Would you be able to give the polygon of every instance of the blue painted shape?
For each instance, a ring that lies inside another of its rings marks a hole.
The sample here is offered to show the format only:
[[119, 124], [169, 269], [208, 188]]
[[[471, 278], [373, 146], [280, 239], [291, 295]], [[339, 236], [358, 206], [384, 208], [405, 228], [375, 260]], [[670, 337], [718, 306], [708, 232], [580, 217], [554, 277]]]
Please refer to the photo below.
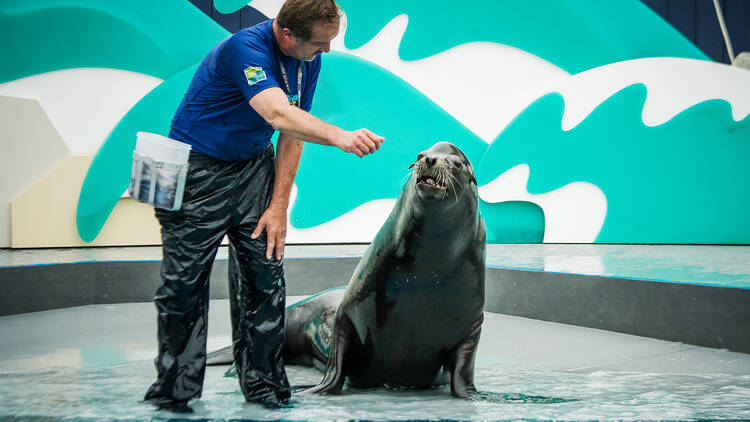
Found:
[[243, 28], [253, 26], [264, 21], [268, 20], [269, 18], [259, 11], [253, 8], [248, 6], [241, 9], [240, 12], [240, 27]]
[[668, 0], [642, 0], [642, 2], [648, 6], [658, 14], [663, 17], [666, 17], [667, 13], [668, 5], [667, 7]]
[[689, 108], [661, 126], [648, 127], [643, 124], [641, 116], [646, 96], [646, 87], [640, 83], [625, 88], [601, 104], [578, 126], [567, 132], [562, 131], [563, 98], [557, 93], [548, 94], [533, 103], [513, 121], [490, 147], [478, 165], [477, 179], [482, 186], [518, 163], [529, 164], [531, 172], [527, 189], [531, 193], [548, 192], [575, 181], [589, 182], [599, 187], [606, 196], [608, 213], [596, 243], [749, 243], [750, 225], [745, 223], [750, 210], [750, 166], [750, 116], [739, 122], [732, 120], [730, 104], [722, 100], [709, 100]]
[[214, 8], [212, 11], [212, 18], [229, 32], [233, 33], [237, 32], [241, 28], [240, 23], [240, 12], [236, 11], [228, 14], [224, 14], [217, 10], [216, 7], [217, 2], [215, 0], [214, 4]]
[[720, 27], [718, 23], [713, 3], [712, 1], [697, 2], [696, 9], [696, 16], [698, 20], [696, 24], [696, 44], [713, 59], [719, 62], [728, 63], [725, 50], [724, 43]]
[[746, 0], [731, 0], [724, 3], [726, 4], [724, 16], [726, 21], [727, 30], [728, 30], [735, 55], [745, 51], [750, 51], [750, 3]]
[[671, 24], [691, 41], [695, 42], [696, 38], [695, 29], [695, 20], [696, 0], [681, 0], [679, 4], [673, 4], [668, 10], [667, 19]]
[[80, 192], [76, 217], [78, 233], [85, 242], [91, 242], [96, 238], [111, 212], [128, 186], [132, 164], [132, 153], [135, 148], [136, 134], [139, 130], [167, 136], [172, 116], [177, 108], [197, 68], [197, 64], [178, 73], [155, 88], [138, 102], [122, 119], [101, 146], [88, 170]]

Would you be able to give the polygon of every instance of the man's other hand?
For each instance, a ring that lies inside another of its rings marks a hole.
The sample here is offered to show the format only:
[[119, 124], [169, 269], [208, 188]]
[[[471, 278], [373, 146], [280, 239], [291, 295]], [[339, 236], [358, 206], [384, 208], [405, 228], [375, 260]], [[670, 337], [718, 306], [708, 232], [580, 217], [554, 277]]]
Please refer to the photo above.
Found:
[[285, 246], [285, 241], [287, 226], [287, 210], [283, 207], [271, 205], [263, 214], [260, 219], [256, 228], [251, 236], [252, 239], [257, 239], [265, 229], [267, 236], [267, 243], [266, 258], [270, 260], [274, 253], [277, 260], [282, 260]]

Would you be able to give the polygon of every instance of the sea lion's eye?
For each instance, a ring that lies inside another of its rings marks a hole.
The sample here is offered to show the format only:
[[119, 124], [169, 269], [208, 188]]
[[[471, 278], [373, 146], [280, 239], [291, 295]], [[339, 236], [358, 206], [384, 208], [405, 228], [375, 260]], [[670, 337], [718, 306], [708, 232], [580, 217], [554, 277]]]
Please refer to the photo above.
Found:
[[462, 168], [462, 164], [460, 162], [456, 161], [454, 164], [457, 169], [461, 169]]

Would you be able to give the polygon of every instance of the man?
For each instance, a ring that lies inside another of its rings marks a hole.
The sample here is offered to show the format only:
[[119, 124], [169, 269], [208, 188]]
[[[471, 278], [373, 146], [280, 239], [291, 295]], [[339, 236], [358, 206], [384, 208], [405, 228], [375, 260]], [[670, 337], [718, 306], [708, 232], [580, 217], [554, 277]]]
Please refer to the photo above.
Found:
[[[193, 145], [182, 207], [179, 211], [156, 210], [162, 228], [163, 256], [161, 269], [162, 283], [156, 293], [159, 351], [155, 361], [158, 377], [144, 398], [160, 408], [189, 412], [188, 400], [200, 396], [205, 372], [209, 275], [216, 252], [225, 233], [233, 247], [232, 263], [238, 268], [230, 276], [230, 301], [234, 352], [241, 388], [247, 401], [273, 408], [288, 403], [290, 392], [282, 357], [285, 293], [282, 263], [290, 192], [302, 151], [302, 140], [333, 146], [361, 157], [377, 150], [384, 139], [365, 129], [350, 132], [324, 122], [309, 114], [321, 64], [320, 53], [330, 51], [330, 42], [338, 34], [339, 10], [333, 0], [286, 0], [276, 18], [242, 30], [217, 45], [201, 63], [172, 121], [170, 137]], [[275, 129], [279, 131], [276, 158], [270, 140]]]

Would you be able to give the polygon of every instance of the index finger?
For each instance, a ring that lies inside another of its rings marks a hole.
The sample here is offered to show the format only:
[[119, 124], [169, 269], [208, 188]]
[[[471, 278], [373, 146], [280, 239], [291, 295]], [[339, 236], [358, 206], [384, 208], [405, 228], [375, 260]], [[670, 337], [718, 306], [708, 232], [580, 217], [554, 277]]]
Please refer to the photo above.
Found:
[[262, 219], [258, 224], [255, 229], [251, 235], [251, 238], [254, 239], [258, 238], [262, 233], [265, 228], [265, 223]]
[[375, 142], [379, 143], [384, 141], [385, 139], [384, 137], [380, 136], [365, 128], [363, 130], [366, 135], [372, 140]]

